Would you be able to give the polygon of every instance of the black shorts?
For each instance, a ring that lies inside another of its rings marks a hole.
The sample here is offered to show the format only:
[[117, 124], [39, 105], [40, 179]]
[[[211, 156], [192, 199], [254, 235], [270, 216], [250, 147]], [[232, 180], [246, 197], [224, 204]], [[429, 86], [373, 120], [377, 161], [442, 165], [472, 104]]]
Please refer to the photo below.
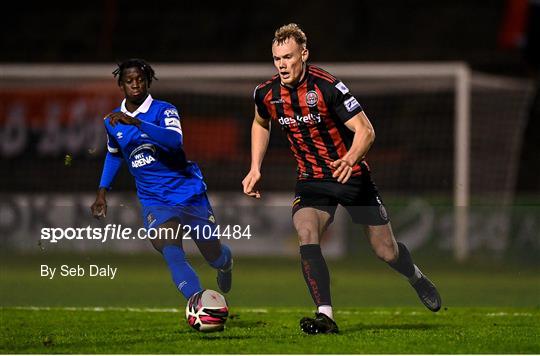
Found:
[[312, 207], [329, 213], [332, 221], [338, 204], [342, 205], [349, 213], [354, 223], [366, 225], [386, 225], [390, 220], [376, 187], [372, 180], [368, 169], [362, 164], [362, 174], [358, 177], [351, 177], [347, 183], [343, 184], [336, 181], [313, 180], [297, 181], [295, 192], [295, 197], [292, 207], [292, 216], [299, 210], [306, 207]]

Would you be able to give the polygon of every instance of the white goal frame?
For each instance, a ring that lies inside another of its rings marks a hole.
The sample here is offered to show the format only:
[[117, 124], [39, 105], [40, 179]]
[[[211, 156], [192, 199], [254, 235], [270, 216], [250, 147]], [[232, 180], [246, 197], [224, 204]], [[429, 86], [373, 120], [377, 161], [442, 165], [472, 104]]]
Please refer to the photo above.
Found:
[[[337, 77], [358, 78], [440, 78], [453, 79], [455, 95], [454, 106], [454, 180], [453, 194], [454, 216], [454, 252], [456, 260], [463, 261], [468, 257], [468, 220], [470, 193], [470, 152], [471, 72], [467, 64], [462, 62], [419, 62], [357, 63], [349, 62], [347, 63], [317, 63]], [[266, 79], [276, 73], [271, 64], [248, 63], [180, 64], [154, 63], [153, 67], [157, 69], [160, 79], [184, 80], [237, 78], [242, 79]], [[75, 64], [57, 63], [55, 64], [0, 64], [0, 76], [2, 80], [17, 79], [111, 79], [111, 64]]]

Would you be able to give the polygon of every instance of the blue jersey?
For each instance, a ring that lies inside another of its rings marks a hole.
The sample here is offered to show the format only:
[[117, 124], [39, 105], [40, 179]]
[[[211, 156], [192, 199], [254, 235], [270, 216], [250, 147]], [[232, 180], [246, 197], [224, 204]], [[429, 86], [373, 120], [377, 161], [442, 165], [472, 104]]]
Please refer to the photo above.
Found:
[[[109, 122], [109, 118], [104, 118], [108, 138], [107, 145], [108, 151], [114, 154], [120, 153], [128, 165], [129, 170], [135, 179], [139, 200], [143, 206], [176, 206], [181, 205], [195, 195], [202, 194], [207, 190], [199, 167], [194, 163], [186, 160], [186, 156], [180, 143], [175, 149], [161, 143], [142, 129], [133, 125], [118, 124], [113, 127]], [[152, 124], [160, 128], [171, 130], [179, 134], [180, 141], [182, 133], [178, 111], [172, 104], [162, 101], [155, 100], [149, 95], [135, 112], [131, 113], [125, 108], [125, 99], [119, 108], [114, 109], [115, 112], [121, 111], [129, 116], [136, 117], [144, 123]]]

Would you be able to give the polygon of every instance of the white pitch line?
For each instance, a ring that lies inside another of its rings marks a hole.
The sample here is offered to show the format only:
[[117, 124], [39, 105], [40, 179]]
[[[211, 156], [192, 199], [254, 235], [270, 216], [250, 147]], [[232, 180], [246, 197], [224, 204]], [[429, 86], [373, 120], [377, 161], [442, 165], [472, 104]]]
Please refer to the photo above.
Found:
[[102, 312], [111, 311], [132, 312], [165, 313], [176, 313], [182, 310], [175, 308], [143, 308], [121, 307], [49, 307], [27, 306], [16, 306], [14, 307], [3, 307], [2, 309], [30, 310], [35, 311], [48, 311], [52, 310], [69, 311], [81, 311]]
[[241, 311], [251, 313], [267, 313], [269, 312], [268, 309], [261, 308], [257, 309], [258, 308], [251, 309], [247, 309], [241, 308]]
[[500, 312], [498, 313], [489, 313], [485, 315], [492, 317], [497, 316], [534, 316], [530, 313], [512, 313]]
[[[123, 307], [62, 307], [40, 306], [16, 306], [12, 307], [0, 307], [0, 310], [5, 309], [25, 310], [36, 311], [50, 311], [54, 310], [65, 311], [79, 311], [102, 312], [112, 311], [127, 312], [152, 313], [176, 313], [183, 312], [183, 309], [173, 308], [145, 308]], [[365, 314], [370, 315], [402, 315], [413, 316], [424, 315], [424, 313], [414, 311], [408, 312], [396, 311], [392, 312], [388, 311], [363, 311], [337, 310], [336, 313], [346, 315], [361, 315]], [[496, 313], [491, 313], [479, 314], [491, 317], [507, 316], [526, 317], [530, 317], [534, 315], [531, 313], [521, 313], [515, 312], [511, 313], [505, 312], [498, 312]], [[251, 313], [269, 313], [269, 309], [259, 308], [239, 308], [235, 310], [242, 312]], [[285, 309], [281, 308], [273, 311], [278, 313], [301, 312], [305, 309]]]
[[[66, 311], [81, 311], [102, 312], [113, 311], [128, 312], [169, 313], [174, 313], [183, 312], [183, 309], [173, 308], [145, 308], [123, 307], [58, 307], [42, 306], [44, 307], [36, 306], [16, 306], [12, 307], [1, 307], [0, 309], [14, 309], [19, 310], [42, 311], [49, 311], [53, 310]], [[256, 313], [269, 313], [268, 309], [258, 308], [254, 308], [250, 309], [240, 308], [241, 312]]]

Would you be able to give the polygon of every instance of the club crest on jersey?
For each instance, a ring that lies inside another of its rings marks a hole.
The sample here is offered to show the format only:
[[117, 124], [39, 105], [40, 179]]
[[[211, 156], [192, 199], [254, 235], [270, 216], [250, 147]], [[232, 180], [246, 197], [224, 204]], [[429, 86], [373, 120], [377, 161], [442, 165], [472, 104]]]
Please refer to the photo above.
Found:
[[306, 102], [308, 106], [309, 107], [313, 107], [317, 105], [318, 101], [318, 95], [316, 91], [312, 90], [306, 93]]
[[154, 145], [150, 144], [142, 144], [136, 148], [132, 151], [129, 157], [131, 161], [131, 166], [134, 168], [139, 168], [147, 165], [152, 163], [156, 161], [155, 155], [156, 153], [156, 149]]

